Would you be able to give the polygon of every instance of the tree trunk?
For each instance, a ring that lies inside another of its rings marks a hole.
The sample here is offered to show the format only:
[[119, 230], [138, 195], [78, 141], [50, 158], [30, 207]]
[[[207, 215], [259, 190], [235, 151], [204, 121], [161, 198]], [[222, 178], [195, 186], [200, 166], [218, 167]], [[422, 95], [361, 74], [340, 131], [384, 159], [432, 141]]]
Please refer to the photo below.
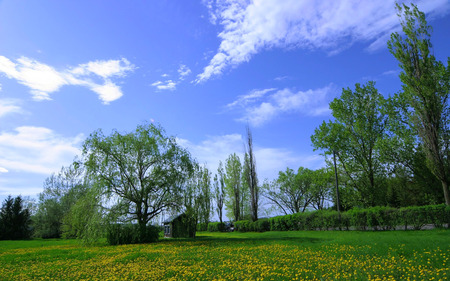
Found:
[[441, 181], [442, 185], [445, 199], [445, 203], [448, 207], [450, 204], [450, 196], [448, 186], [448, 182], [446, 180], [443, 180]]

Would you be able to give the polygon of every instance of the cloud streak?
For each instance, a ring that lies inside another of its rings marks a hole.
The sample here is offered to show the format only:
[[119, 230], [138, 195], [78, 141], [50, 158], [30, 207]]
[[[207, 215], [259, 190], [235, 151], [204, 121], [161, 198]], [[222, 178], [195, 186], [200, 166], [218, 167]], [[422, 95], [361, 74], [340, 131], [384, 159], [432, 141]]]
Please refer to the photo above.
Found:
[[112, 80], [117, 77], [124, 77], [129, 72], [133, 71], [136, 68], [127, 59], [123, 58], [119, 60], [97, 61], [89, 62], [85, 64], [81, 64], [75, 67], [61, 70], [56, 70], [55, 68], [32, 59], [25, 57], [18, 58], [15, 62], [3, 56], [0, 56], [0, 72], [4, 73], [8, 78], [17, 80], [17, 82], [29, 88], [34, 100], [40, 101], [45, 100], [51, 100], [50, 95], [60, 90], [60, 88], [66, 85], [84, 86], [96, 93], [101, 101], [105, 104], [109, 103], [120, 98], [123, 94], [119, 86]]
[[[204, 82], [214, 76], [219, 75], [227, 68], [249, 61], [251, 57], [263, 50], [273, 48], [320, 49], [332, 54], [337, 53], [357, 42], [365, 42], [369, 44], [368, 50], [372, 51], [384, 47], [390, 33], [399, 29], [399, 23], [395, 8], [396, 0], [382, 1], [370, 1], [348, 0], [325, 1], [287, 0], [280, 1], [264, 0], [230, 0], [216, 1], [210, 0], [204, 2], [210, 13], [211, 22], [220, 24], [223, 30], [217, 35], [221, 41], [217, 51], [203, 71], [197, 76], [196, 83]], [[443, 14], [448, 12], [450, 5], [447, 0], [426, 0], [416, 1], [420, 9], [426, 13], [437, 14]]]
[[176, 86], [180, 83], [188, 76], [191, 74], [191, 69], [185, 65], [181, 63], [177, 71], [179, 76], [177, 80], [167, 79], [170, 75], [165, 73], [161, 75], [161, 77], [166, 79], [163, 81], [159, 80], [151, 84], [151, 86], [155, 87], [158, 91], [162, 91], [167, 90], [172, 91], [176, 90]]
[[261, 90], [252, 90], [248, 95], [239, 96], [237, 100], [227, 105], [226, 108], [230, 110], [239, 109], [244, 111], [243, 116], [237, 121], [248, 122], [254, 126], [260, 126], [268, 122], [281, 114], [297, 113], [309, 116], [315, 116], [326, 115], [330, 113], [329, 107], [329, 103], [331, 99], [337, 92], [334, 86], [330, 85], [325, 87], [317, 89], [310, 89], [306, 91], [296, 91], [287, 88], [279, 90], [273, 88]]
[[10, 99], [0, 99], [0, 118], [1, 118], [7, 115], [15, 113], [18, 114], [24, 113], [23, 112], [22, 108], [18, 105], [17, 101]]
[[81, 153], [79, 147], [83, 139], [83, 134], [69, 138], [62, 137], [51, 130], [47, 128], [41, 127], [23, 126], [17, 128], [12, 132], [0, 131], [0, 168], [7, 171], [12, 171], [33, 173], [42, 174], [49, 174], [58, 170], [62, 165], [71, 163], [76, 155]]

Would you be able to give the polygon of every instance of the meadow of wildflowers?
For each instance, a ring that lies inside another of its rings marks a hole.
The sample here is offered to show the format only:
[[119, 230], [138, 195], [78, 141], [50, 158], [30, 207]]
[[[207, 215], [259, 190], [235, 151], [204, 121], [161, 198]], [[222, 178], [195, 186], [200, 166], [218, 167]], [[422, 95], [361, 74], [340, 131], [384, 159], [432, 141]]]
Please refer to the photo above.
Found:
[[450, 272], [450, 230], [434, 230], [430, 231], [387, 232], [308, 232], [304, 231], [253, 233], [200, 233], [196, 239], [186, 240], [165, 240], [152, 244], [112, 246], [100, 245], [87, 247], [79, 245], [73, 240], [0, 241], [0, 280], [350, 280], [448, 280]]

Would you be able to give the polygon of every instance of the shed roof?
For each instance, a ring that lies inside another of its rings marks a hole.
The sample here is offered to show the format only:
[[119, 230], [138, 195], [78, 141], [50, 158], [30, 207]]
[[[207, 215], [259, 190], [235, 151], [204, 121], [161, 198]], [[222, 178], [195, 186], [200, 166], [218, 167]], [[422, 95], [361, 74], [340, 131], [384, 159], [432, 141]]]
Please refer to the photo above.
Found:
[[166, 220], [162, 222], [165, 224], [170, 223], [172, 222], [179, 217], [186, 214], [182, 213], [180, 214], [178, 214], [170, 217]]

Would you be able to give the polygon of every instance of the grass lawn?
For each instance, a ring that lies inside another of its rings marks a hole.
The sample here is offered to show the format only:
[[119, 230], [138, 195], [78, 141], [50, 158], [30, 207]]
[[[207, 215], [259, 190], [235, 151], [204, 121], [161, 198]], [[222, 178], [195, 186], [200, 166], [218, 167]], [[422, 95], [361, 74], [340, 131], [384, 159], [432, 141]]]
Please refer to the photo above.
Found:
[[450, 230], [428, 230], [426, 231], [393, 231], [381, 232], [309, 231], [246, 233], [198, 233], [197, 239], [166, 239], [154, 244], [113, 246], [99, 245], [91, 247], [80, 246], [75, 240], [0, 241], [0, 280], [171, 280], [367, 280], [447, 280], [450, 275]]

